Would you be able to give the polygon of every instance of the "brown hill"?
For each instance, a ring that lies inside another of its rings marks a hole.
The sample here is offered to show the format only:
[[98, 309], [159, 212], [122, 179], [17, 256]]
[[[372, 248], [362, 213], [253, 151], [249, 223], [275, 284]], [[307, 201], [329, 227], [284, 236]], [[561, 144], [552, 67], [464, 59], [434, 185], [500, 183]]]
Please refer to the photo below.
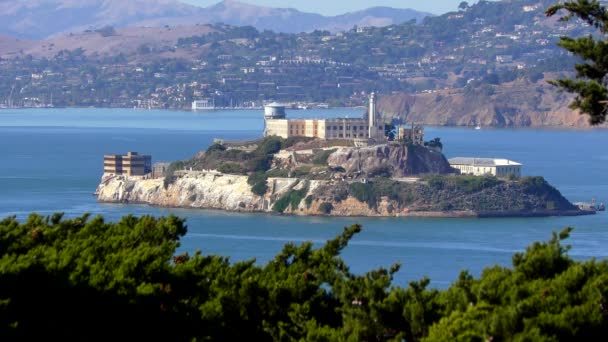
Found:
[[117, 29], [111, 34], [107, 35], [94, 31], [89, 31], [76, 34], [70, 34], [58, 36], [41, 41], [24, 41], [13, 38], [5, 38], [6, 44], [0, 36], [0, 57], [5, 57], [30, 54], [35, 57], [52, 57], [62, 50], [75, 50], [81, 48], [87, 56], [115, 56], [121, 54], [128, 56], [136, 55], [140, 59], [146, 59], [146, 53], [142, 53], [142, 49], [153, 52], [148, 58], [174, 58], [178, 57], [185, 58], [190, 57], [187, 51], [175, 51], [174, 47], [180, 37], [208, 34], [214, 30], [209, 25], [197, 25], [195, 26], [159, 27], [132, 27]]
[[396, 118], [408, 122], [413, 122], [431, 125], [513, 127], [589, 127], [588, 119], [576, 111], [571, 110], [568, 106], [572, 99], [571, 95], [559, 92], [556, 88], [542, 80], [536, 83], [519, 80], [511, 83], [494, 86], [487, 85], [474, 89], [453, 89], [421, 94], [396, 94], [384, 97], [380, 101], [379, 105], [380, 109], [388, 119]]
[[8, 36], [0, 35], [0, 56], [9, 57], [13, 55], [21, 53], [22, 50], [26, 50], [36, 44], [36, 42], [16, 38]]

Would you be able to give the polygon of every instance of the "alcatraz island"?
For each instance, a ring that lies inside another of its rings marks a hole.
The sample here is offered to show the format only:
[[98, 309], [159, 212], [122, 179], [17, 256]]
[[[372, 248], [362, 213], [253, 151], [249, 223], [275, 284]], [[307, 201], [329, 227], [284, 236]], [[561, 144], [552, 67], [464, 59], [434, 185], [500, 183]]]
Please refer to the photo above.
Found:
[[541, 177], [522, 177], [522, 164], [510, 160], [464, 157], [447, 160], [442, 153], [442, 144], [439, 138], [425, 142], [424, 128], [414, 124], [407, 127], [395, 127], [384, 122], [376, 107], [376, 96], [373, 92], [369, 98], [369, 107], [361, 118], [305, 119], [288, 119], [283, 105], [272, 103], [265, 106], [263, 139], [244, 142], [228, 142], [218, 139], [208, 149], [185, 161], [152, 164], [152, 157], [131, 152], [126, 155], [105, 155], [104, 160], [104, 174], [96, 192], [99, 202], [150, 204], [154, 206], [227, 210], [238, 212], [255, 212], [306, 215], [392, 217], [505, 217], [554, 216], [594, 214], [595, 210], [584, 210], [571, 203]]

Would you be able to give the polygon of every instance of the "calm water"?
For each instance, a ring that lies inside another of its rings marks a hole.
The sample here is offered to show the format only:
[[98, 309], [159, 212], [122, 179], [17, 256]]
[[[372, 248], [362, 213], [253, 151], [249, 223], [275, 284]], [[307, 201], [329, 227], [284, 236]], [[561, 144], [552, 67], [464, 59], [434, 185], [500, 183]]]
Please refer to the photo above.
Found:
[[[460, 270], [468, 269], [477, 274], [485, 267], [496, 264], [509, 265], [513, 252], [520, 251], [533, 241], [550, 239], [551, 232], [569, 226], [576, 227], [570, 242], [573, 246], [572, 255], [577, 258], [608, 257], [608, 215], [570, 218], [496, 219], [342, 219], [286, 217], [260, 214], [250, 215], [198, 210], [161, 209], [148, 207], [99, 204], [92, 195], [101, 176], [102, 154], [135, 151], [152, 154], [155, 161], [168, 161], [188, 158], [209, 145], [214, 138], [238, 140], [256, 138], [264, 126], [259, 111], [235, 111], [200, 113], [151, 111], [83, 109], [53, 110], [0, 110], [0, 217], [15, 215], [24, 219], [31, 211], [47, 215], [58, 211], [73, 216], [89, 212], [115, 220], [126, 214], [178, 215], [187, 218], [189, 232], [183, 241], [182, 250], [227, 255], [233, 260], [256, 259], [263, 262], [273, 257], [286, 242], [314, 241], [319, 244], [339, 233], [343, 227], [355, 223], [362, 223], [365, 231], [354, 238], [344, 255], [354, 271], [360, 272], [398, 262], [404, 265], [395, 282], [400, 285], [429, 275], [434, 286], [445, 287], [456, 278]], [[505, 157], [525, 163], [524, 173], [528, 175], [543, 175], [572, 201], [587, 200], [594, 196], [603, 201], [608, 200], [608, 131], [595, 130], [579, 131], [553, 130], [480, 130], [428, 127], [427, 138], [441, 137], [448, 157], [462, 156]], [[291, 111], [290, 115], [304, 117], [359, 116], [360, 110]]]

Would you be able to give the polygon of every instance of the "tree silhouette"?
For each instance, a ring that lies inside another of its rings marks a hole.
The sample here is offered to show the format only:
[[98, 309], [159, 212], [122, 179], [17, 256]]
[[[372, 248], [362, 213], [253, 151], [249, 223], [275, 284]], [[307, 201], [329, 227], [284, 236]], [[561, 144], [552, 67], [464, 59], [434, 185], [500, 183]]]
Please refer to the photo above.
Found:
[[584, 62], [576, 65], [576, 79], [562, 79], [550, 81], [550, 83], [576, 95], [575, 99], [569, 106], [573, 109], [577, 109], [590, 116], [590, 123], [594, 125], [600, 124], [606, 121], [608, 94], [607, 86], [608, 60], [608, 43], [606, 39], [608, 32], [608, 11], [596, 0], [578, 0], [574, 1], [568, 1], [554, 5], [547, 9], [546, 16], [553, 16], [563, 11], [568, 12], [559, 19], [565, 22], [577, 18], [582, 20], [599, 30], [601, 36], [596, 38], [592, 35], [578, 38], [564, 37], [560, 39], [559, 45], [573, 54], [581, 58]]

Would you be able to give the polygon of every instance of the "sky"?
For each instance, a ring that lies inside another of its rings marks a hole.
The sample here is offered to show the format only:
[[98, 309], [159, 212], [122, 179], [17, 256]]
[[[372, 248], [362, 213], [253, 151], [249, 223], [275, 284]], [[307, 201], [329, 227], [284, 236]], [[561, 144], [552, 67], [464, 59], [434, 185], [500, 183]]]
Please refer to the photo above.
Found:
[[[283, 8], [290, 7], [306, 12], [319, 13], [325, 15], [336, 15], [377, 6], [386, 6], [398, 8], [410, 8], [435, 14], [442, 14], [451, 11], [455, 11], [462, 0], [237, 0], [239, 1], [257, 5]], [[184, 2], [205, 7], [218, 3], [221, 0], [181, 0]], [[478, 0], [469, 0], [470, 5]]]

